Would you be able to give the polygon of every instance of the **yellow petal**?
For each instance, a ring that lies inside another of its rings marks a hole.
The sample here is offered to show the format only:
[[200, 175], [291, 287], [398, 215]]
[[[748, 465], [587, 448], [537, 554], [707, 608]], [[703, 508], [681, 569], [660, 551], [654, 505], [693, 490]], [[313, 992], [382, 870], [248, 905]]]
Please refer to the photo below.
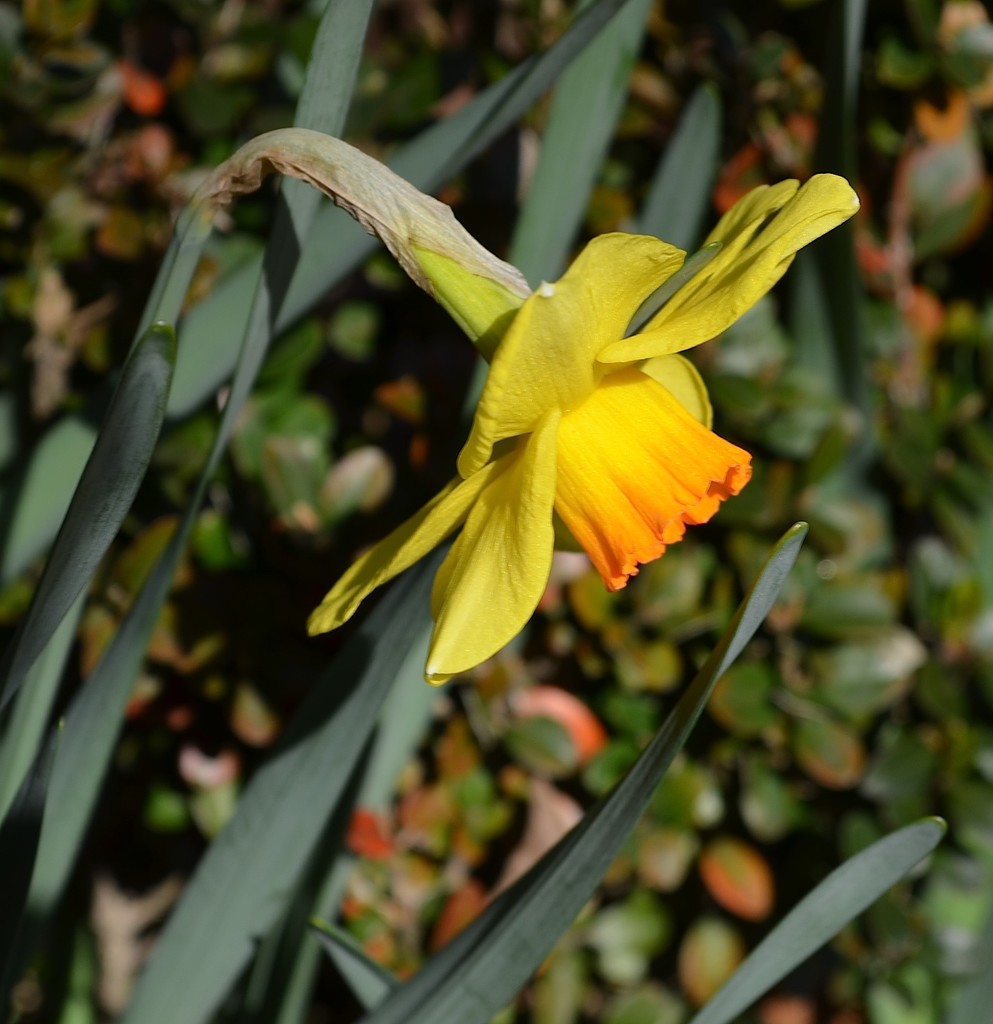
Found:
[[470, 436], [459, 458], [459, 472], [466, 478], [486, 464], [497, 441], [532, 431], [550, 408], [568, 411], [591, 393], [599, 377], [595, 359], [601, 348], [622, 336], [639, 305], [681, 266], [686, 253], [653, 237], [615, 233], [592, 239], [558, 282], [542, 285], [524, 302], [497, 350], [475, 416]]
[[797, 190], [795, 182], [785, 182], [748, 193], [722, 220], [707, 241], [722, 241], [723, 249], [693, 277], [662, 308], [639, 334], [612, 344], [598, 356], [602, 363], [623, 363], [681, 351], [717, 336], [751, 307], [782, 277], [798, 250], [852, 216], [859, 207], [858, 198], [849, 184], [837, 175], [817, 174]]
[[647, 360], [638, 367], [642, 372], [665, 387], [695, 419], [709, 429], [712, 425], [713, 412], [706, 386], [695, 366], [687, 359], [677, 354], [669, 354]]
[[487, 361], [491, 361], [498, 345], [526, 296], [510, 290], [497, 280], [481, 276], [459, 261], [435, 252], [417, 249], [415, 257], [431, 282], [434, 297], [460, 326]]
[[438, 572], [431, 597], [436, 624], [426, 671], [428, 682], [438, 684], [481, 663], [498, 651], [522, 629], [538, 604], [548, 580], [553, 550], [552, 512], [555, 492], [556, 431], [560, 415], [553, 409], [530, 436], [519, 441], [515, 451], [487, 467], [488, 480], [468, 516], [463, 529]]
[[488, 469], [465, 482], [457, 478], [409, 519], [353, 563], [310, 616], [307, 624], [308, 634], [314, 635], [335, 629], [350, 618], [364, 598], [373, 590], [406, 569], [436, 546], [461, 524], [492, 472]]
[[752, 189], [738, 200], [720, 219], [705, 241], [704, 246], [718, 241], [726, 247], [739, 240], [743, 243], [747, 242], [755, 231], [770, 216], [780, 210], [796, 196], [801, 184], [797, 179], [788, 179], [772, 185], [761, 185]]
[[[433, 279], [418, 256], [426, 251], [438, 254], [464, 267], [466, 275], [491, 281], [495, 287], [523, 299], [531, 292], [519, 270], [494, 256], [462, 227], [448, 206], [423, 193], [374, 158], [336, 138], [310, 129], [288, 128], [265, 133], [249, 141], [210, 174], [193, 199], [195, 204], [223, 205], [237, 195], [256, 190], [266, 174], [275, 171], [307, 182], [324, 193], [382, 241], [417, 285], [436, 295]], [[458, 295], [449, 293], [441, 302], [458, 304]]]
[[620, 589], [642, 564], [658, 558], [668, 545], [682, 538], [686, 525], [706, 522], [726, 497], [739, 492], [751, 476], [750, 456], [702, 426], [665, 388], [635, 368], [627, 368], [605, 378], [588, 401], [563, 417], [558, 433], [558, 468], [555, 509], [590, 557], [609, 589]]

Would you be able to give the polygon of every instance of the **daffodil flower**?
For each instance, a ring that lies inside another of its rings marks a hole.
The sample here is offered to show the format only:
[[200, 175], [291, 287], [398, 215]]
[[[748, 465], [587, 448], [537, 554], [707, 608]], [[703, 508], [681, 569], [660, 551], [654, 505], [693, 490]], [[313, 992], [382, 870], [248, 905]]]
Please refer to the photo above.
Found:
[[711, 407], [698, 371], [678, 353], [715, 337], [758, 301], [786, 271], [798, 250], [854, 214], [859, 200], [846, 181], [830, 174], [753, 189], [724, 216], [706, 241], [717, 253], [683, 283], [637, 333], [627, 334], [638, 309], [684, 265], [685, 252], [654, 237], [613, 232], [591, 240], [560, 279], [530, 292], [521, 275], [468, 237], [448, 209], [337, 139], [299, 132], [273, 133], [223, 179], [218, 192], [237, 191], [270, 166], [309, 180], [381, 236], [413, 278], [443, 304], [492, 364], [454, 480], [418, 512], [354, 562], [309, 618], [311, 634], [332, 630], [349, 619], [370, 592], [404, 570], [462, 527], [434, 580], [431, 604], [435, 625], [425, 674], [429, 682], [441, 683], [487, 660], [518, 633], [532, 614], [548, 581], [558, 518], [587, 553], [608, 588], [615, 590], [684, 535], [686, 525], [707, 522], [724, 499], [739, 492], [751, 477], [750, 455], [711, 431]]

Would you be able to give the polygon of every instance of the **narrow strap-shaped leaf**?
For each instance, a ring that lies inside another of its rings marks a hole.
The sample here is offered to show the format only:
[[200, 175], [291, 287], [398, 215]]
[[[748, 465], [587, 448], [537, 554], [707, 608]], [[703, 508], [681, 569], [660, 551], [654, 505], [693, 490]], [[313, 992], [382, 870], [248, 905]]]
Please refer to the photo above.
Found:
[[819, 170], [835, 172], [852, 180], [857, 172], [856, 153], [859, 78], [864, 56], [863, 42], [868, 0], [841, 0], [832, 11], [827, 43], [826, 75], [828, 79], [824, 105], [820, 113], [816, 156], [815, 161]]
[[720, 146], [723, 123], [723, 111], [719, 92], [713, 84], [705, 83], [694, 92], [681, 114], [679, 123], [660, 162], [647, 198], [637, 219], [634, 230], [642, 233], [653, 234], [674, 245], [688, 250], [699, 244], [703, 222], [710, 205], [711, 191], [719, 163]]
[[660, 730], [619, 785], [521, 879], [493, 901], [482, 914], [427, 963], [423, 969], [363, 1019], [363, 1024], [436, 1024], [441, 1021], [457, 1021], [461, 1024], [485, 1024], [499, 1008], [509, 1001], [540, 964], [586, 902], [621, 847], [695, 723], [715, 683], [743, 649], [769, 611], [799, 551], [807, 527], [798, 525], [785, 535], [771, 555], [718, 645]]
[[[92, 451], [94, 440], [90, 426], [73, 416], [66, 416], [50, 430], [39, 446], [25, 475], [25, 486], [14, 492], [10, 489], [0, 490], [0, 518], [11, 523], [0, 554], [0, 581], [5, 581], [23, 569], [30, 559], [43, 552], [55, 534], [74, 487], [82, 472], [81, 467]], [[173, 324], [178, 320], [187, 291], [211, 230], [211, 223], [201, 208], [190, 206], [180, 215], [170, 244], [144, 310], [133, 347], [139, 346], [146, 335], [159, 322]]]
[[39, 754], [24, 779], [8, 814], [0, 827], [0, 1005], [7, 1006], [10, 989], [22, 967], [24, 950], [20, 940], [22, 921], [45, 809], [45, 798], [51, 766], [57, 743], [56, 734]]
[[[388, 163], [393, 170], [421, 190], [431, 194], [511, 126], [531, 106], [615, 14], [630, 0], [597, 0], [574, 20], [552, 47], [518, 66], [450, 117], [430, 127], [400, 149]], [[183, 326], [183, 339], [169, 413], [178, 416], [194, 409], [228, 377], [238, 352], [239, 312], [249, 308], [261, 267], [261, 258], [255, 258], [232, 273], [190, 313]], [[319, 205], [286, 297], [275, 320], [274, 332], [278, 333], [306, 313], [333, 285], [362, 262], [378, 245], [365, 231], [329, 203]], [[213, 354], [209, 363], [195, 357], [206, 350]]]
[[157, 323], [147, 330], [126, 363], [92, 453], [85, 467], [30, 606], [4, 659], [3, 690], [0, 707], [5, 707], [75, 601], [90, 580], [131, 505], [149, 463], [162, 424], [175, 358], [175, 338], [171, 327]]
[[35, 759], [51, 718], [59, 687], [87, 596], [83, 593], [78, 598], [28, 673], [24, 684], [5, 714], [0, 732], [0, 821], [2, 821]]
[[352, 937], [341, 929], [324, 921], [314, 920], [312, 924], [312, 931], [358, 1000], [366, 1010], [375, 1008], [400, 984], [397, 979], [382, 967], [368, 958]]
[[87, 420], [78, 414], [69, 414], [52, 424], [27, 456], [6, 467], [0, 491], [0, 586], [10, 582], [51, 546], [96, 440], [97, 429]]
[[212, 230], [213, 213], [209, 208], [199, 205], [190, 204], [182, 212], [177, 220], [170, 242], [145, 305], [137, 336], [138, 340], [155, 323], [161, 321], [176, 323], [182, 310], [189, 286]]
[[438, 558], [430, 558], [413, 569], [384, 598], [324, 674], [298, 712], [277, 749], [246, 787], [232, 820], [210, 846], [163, 931], [121, 1024], [196, 1024], [208, 1020], [253, 953], [255, 945], [281, 913], [374, 728], [379, 708], [412, 645], [423, 637], [429, 603], [430, 580]]
[[[328, 0], [311, 52], [305, 83], [296, 110], [294, 125], [335, 135], [343, 132], [357, 76], [373, 0]], [[272, 322], [285, 298], [285, 291], [323, 198], [317, 191], [302, 182], [287, 180], [282, 183], [274, 226], [263, 264], [271, 268], [281, 263], [285, 269], [279, 276], [270, 273], [270, 290], [279, 293], [272, 313], [260, 304], [258, 290], [244, 332], [247, 338], [243, 351], [254, 343], [262, 349], [267, 347], [273, 330]], [[286, 926], [273, 930], [266, 940], [272, 947], [273, 962], [253, 965], [253, 977], [271, 982], [285, 959], [292, 958], [294, 963], [284, 986], [284, 1000], [310, 991], [309, 977], [298, 978], [302, 936], [286, 935]], [[258, 998], [249, 984], [246, 1000], [246, 1013], [257, 1019], [272, 1020], [275, 1013], [283, 1014], [283, 1006], [273, 1009], [277, 999], [276, 993], [267, 992]], [[296, 901], [304, 899], [306, 894], [297, 892]], [[209, 359], [214, 362], [217, 354], [211, 353]]]
[[168, 591], [194, 518], [191, 512], [180, 524], [100, 661], [73, 700], [65, 716], [59, 757], [54, 768], [48, 794], [49, 813], [46, 817], [31, 885], [30, 906], [40, 924], [50, 913], [69, 878], [121, 728], [123, 712], [146, 649], [150, 635]]
[[564, 71], [556, 85], [541, 143], [539, 158], [515, 229], [510, 258], [534, 288], [541, 279], [552, 280], [560, 275], [586, 210], [590, 194], [622, 110], [633, 65], [639, 51], [651, 0], [632, 0]]
[[[355, 808], [358, 788], [367, 768], [369, 743], [352, 766], [348, 782], [338, 798], [333, 811], [325, 822], [283, 910], [258, 946], [244, 982], [239, 988], [242, 997], [238, 1015], [238, 1024], [275, 1024], [286, 1009], [286, 1002], [295, 986], [301, 950], [305, 948], [319, 954], [317, 944], [311, 935], [309, 924], [326, 879], [328, 864], [340, 859], [351, 861], [351, 857], [342, 853]], [[408, 676], [404, 677], [405, 665], [401, 665], [391, 692], [401, 680], [408, 684], [415, 681]], [[304, 1010], [298, 1018], [302, 1022], [307, 1015]], [[424, 647], [415, 640], [414, 649]], [[420, 674], [415, 683], [424, 683]]]
[[374, 0], [328, 0], [312, 47], [303, 88], [295, 112], [294, 125], [340, 136], [344, 128], [351, 102]]
[[60, 754], [54, 768], [48, 796], [51, 813], [46, 817], [31, 892], [30, 903], [40, 921], [48, 914], [64, 888], [74, 863], [121, 728], [123, 712], [144, 656], [148, 640], [168, 591], [193, 518], [176, 531], [98, 664], [73, 699], [65, 716]]
[[972, 978], [965, 982], [951, 1004], [951, 1008], [945, 1020], [945, 1024], [985, 1024], [989, 1021], [993, 1004], [993, 972], [990, 967], [993, 962], [993, 907], [991, 907], [979, 939], [979, 944], [976, 953], [976, 962], [978, 969]]
[[19, 433], [17, 427], [16, 402], [14, 394], [9, 391], [0, 394], [0, 472], [6, 469], [16, 455], [19, 439]]
[[635, 313], [628, 331], [629, 335], [637, 333], [673, 296], [685, 283], [702, 270], [721, 251], [722, 242], [712, 242], [687, 256], [681, 268], [658, 288], [653, 294], [646, 299]]
[[[364, 767], [355, 805], [364, 808], [380, 808], [388, 805], [401, 771], [410, 760], [422, 739], [438, 696], [437, 689], [423, 685], [423, 667], [430, 640], [430, 626], [419, 641], [413, 645], [405, 663], [398, 673], [391, 691], [383, 703], [367, 763]], [[267, 1024], [303, 1024], [309, 1012], [309, 995], [322, 960], [321, 949], [308, 932], [301, 935], [293, 957], [294, 969], [280, 997], [279, 1006], [266, 1020]], [[325, 864], [325, 875], [309, 916], [321, 919], [333, 919], [337, 916], [346, 882], [354, 866], [354, 856], [339, 849], [331, 862]]]
[[720, 990], [692, 1019], [691, 1024], [727, 1024], [808, 957], [832, 938], [848, 923], [896, 883], [937, 846], [945, 831], [945, 824], [938, 819], [924, 819], [879, 840], [841, 865], [796, 905], [755, 949]]
[[[95, 670], [77, 695], [67, 713], [60, 757], [53, 775], [49, 799], [55, 810], [46, 822], [32, 885], [32, 904], [43, 916], [56, 900], [69, 875], [116, 742], [123, 709], [203, 498], [266, 351], [273, 319], [299, 246], [296, 240], [296, 210], [302, 222], [307, 222], [306, 207], [312, 189], [297, 197], [299, 210], [292, 195], [280, 204], [266, 261], [269, 274], [257, 277], [258, 293], [247, 298], [249, 313], [231, 387], [212, 449], [179, 525]], [[145, 310], [146, 318], [180, 306], [211, 227], [203, 206], [190, 205], [181, 216], [163, 268]], [[321, 114], [324, 128], [338, 129], [351, 95], [355, 67], [346, 61], [339, 66], [338, 96], [327, 101], [334, 116]], [[226, 322], [217, 329], [221, 337], [237, 331], [237, 318], [229, 308]], [[357, 9], [338, 3], [326, 10], [325, 19], [345, 9], [347, 28]], [[311, 94], [312, 71], [309, 67], [301, 102]], [[181, 353], [193, 344], [184, 323]], [[351, 39], [351, 46], [361, 50], [361, 39]], [[308, 101], [312, 109], [321, 110], [319, 103]], [[198, 339], [209, 347], [215, 339]]]
[[[868, 407], [864, 330], [861, 318], [860, 284], [854, 249], [854, 227], [850, 222], [829, 233], [807, 252], [799, 254], [793, 282], [794, 298], [791, 329], [797, 341], [798, 360], [830, 385], [865, 415], [867, 424], [873, 422]], [[855, 182], [857, 175], [855, 147], [859, 75], [862, 59], [867, 0], [840, 0], [831, 7], [827, 47], [825, 100], [820, 118], [814, 169], [837, 173]], [[871, 448], [871, 433], [866, 431], [855, 457], [845, 461], [848, 468], [863, 464]]]
[[[811, 251], [800, 251], [789, 275], [793, 313], [790, 317], [790, 332], [796, 340], [795, 355], [797, 362], [817, 380], [827, 394], [841, 396], [842, 387], [837, 359], [833, 320], [829, 309], [831, 298], [824, 285], [816, 257]], [[847, 226], [843, 225], [837, 231], [842, 230]], [[827, 239], [820, 239], [822, 245]]]

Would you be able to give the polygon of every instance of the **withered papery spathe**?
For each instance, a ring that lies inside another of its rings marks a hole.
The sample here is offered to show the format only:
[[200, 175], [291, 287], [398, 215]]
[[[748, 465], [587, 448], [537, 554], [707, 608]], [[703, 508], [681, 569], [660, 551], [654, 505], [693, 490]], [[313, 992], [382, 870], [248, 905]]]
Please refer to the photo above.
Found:
[[[193, 202], [212, 208], [222, 207], [239, 195], [257, 190], [266, 174], [275, 172], [307, 182], [326, 195], [382, 241], [413, 281], [436, 299], [472, 338], [492, 338], [490, 349], [495, 347], [497, 335], [531, 289], [516, 267], [494, 256], [460, 225], [450, 207], [421, 192], [381, 162], [337, 138], [308, 129], [288, 128], [265, 133], [250, 141], [214, 170], [198, 190]], [[430, 272], [441, 263], [447, 267], [443, 275]]]

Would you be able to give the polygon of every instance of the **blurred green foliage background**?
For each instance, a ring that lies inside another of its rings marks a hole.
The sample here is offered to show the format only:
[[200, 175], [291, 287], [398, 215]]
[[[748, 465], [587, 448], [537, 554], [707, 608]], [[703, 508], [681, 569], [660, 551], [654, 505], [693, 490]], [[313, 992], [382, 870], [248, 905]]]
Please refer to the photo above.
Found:
[[[584, 235], [631, 227], [694, 95], [720, 105], [706, 223], [682, 225], [672, 205], [662, 210], [688, 247], [750, 186], [829, 169], [852, 175], [864, 207], [853, 227], [858, 276], [845, 329], [812, 285], [815, 254], [800, 259], [776, 293], [695, 358], [711, 389], [719, 432], [754, 453], [756, 477], [742, 495], [617, 594], [607, 594], [583, 556], [563, 554], [529, 632], [463, 684], [432, 696], [421, 747], [390, 792], [354, 813], [347, 837], [353, 860], [340, 918], [369, 956], [407, 977], [621, 777], [706, 654], [774, 539], [797, 518], [810, 521], [811, 536], [766, 629], [722, 681], [699, 727], [589, 907], [508, 1017], [540, 1024], [674, 1022], [707, 999], [773, 922], [843, 857], [924, 813], [946, 816], [951, 833], [922, 876], [896, 888], [759, 1006], [761, 1024], [938, 1022], [954, 982], [991, 958], [979, 937], [993, 906], [993, 242], [989, 229], [993, 132], [993, 26], [983, 5], [969, 0], [872, 0], [844, 80], [827, 59], [840, 0], [692, 4], [654, 2], [610, 143], [585, 212]], [[306, 640], [305, 617], [350, 559], [446, 483], [460, 441], [474, 354], [447, 317], [378, 252], [274, 342], [202, 509], [128, 706], [126, 727], [47, 952], [14, 989], [16, 1020], [97, 1020], [121, 1011], [148, 942], [207, 843], [230, 818], [241, 789], [343, 636]], [[28, 0], [0, 5], [0, 316], [0, 626], [8, 639], [23, 614], [181, 208], [205, 174], [251, 135], [291, 123], [322, 5], [291, 0]], [[559, 37], [572, 12], [565, 0], [391, 0], [375, 7], [345, 134], [365, 150], [382, 156]], [[178, 369], [166, 428], [137, 501], [80, 609], [59, 707], [96, 664], [174, 529], [208, 455], [224, 385], [196, 365]], [[484, 244], [503, 254], [550, 115], [546, 99], [440, 192]], [[190, 308], [261, 250], [276, 200], [270, 187], [236, 203], [198, 268], [187, 302]], [[349, 1020], [350, 996], [327, 968], [308, 1021]], [[26, 516], [12, 501], [30, 471], [44, 480], [39, 504]], [[826, 114], [850, 85], [858, 116]], [[52, 1016], [68, 991], [79, 995], [80, 1017]]]

